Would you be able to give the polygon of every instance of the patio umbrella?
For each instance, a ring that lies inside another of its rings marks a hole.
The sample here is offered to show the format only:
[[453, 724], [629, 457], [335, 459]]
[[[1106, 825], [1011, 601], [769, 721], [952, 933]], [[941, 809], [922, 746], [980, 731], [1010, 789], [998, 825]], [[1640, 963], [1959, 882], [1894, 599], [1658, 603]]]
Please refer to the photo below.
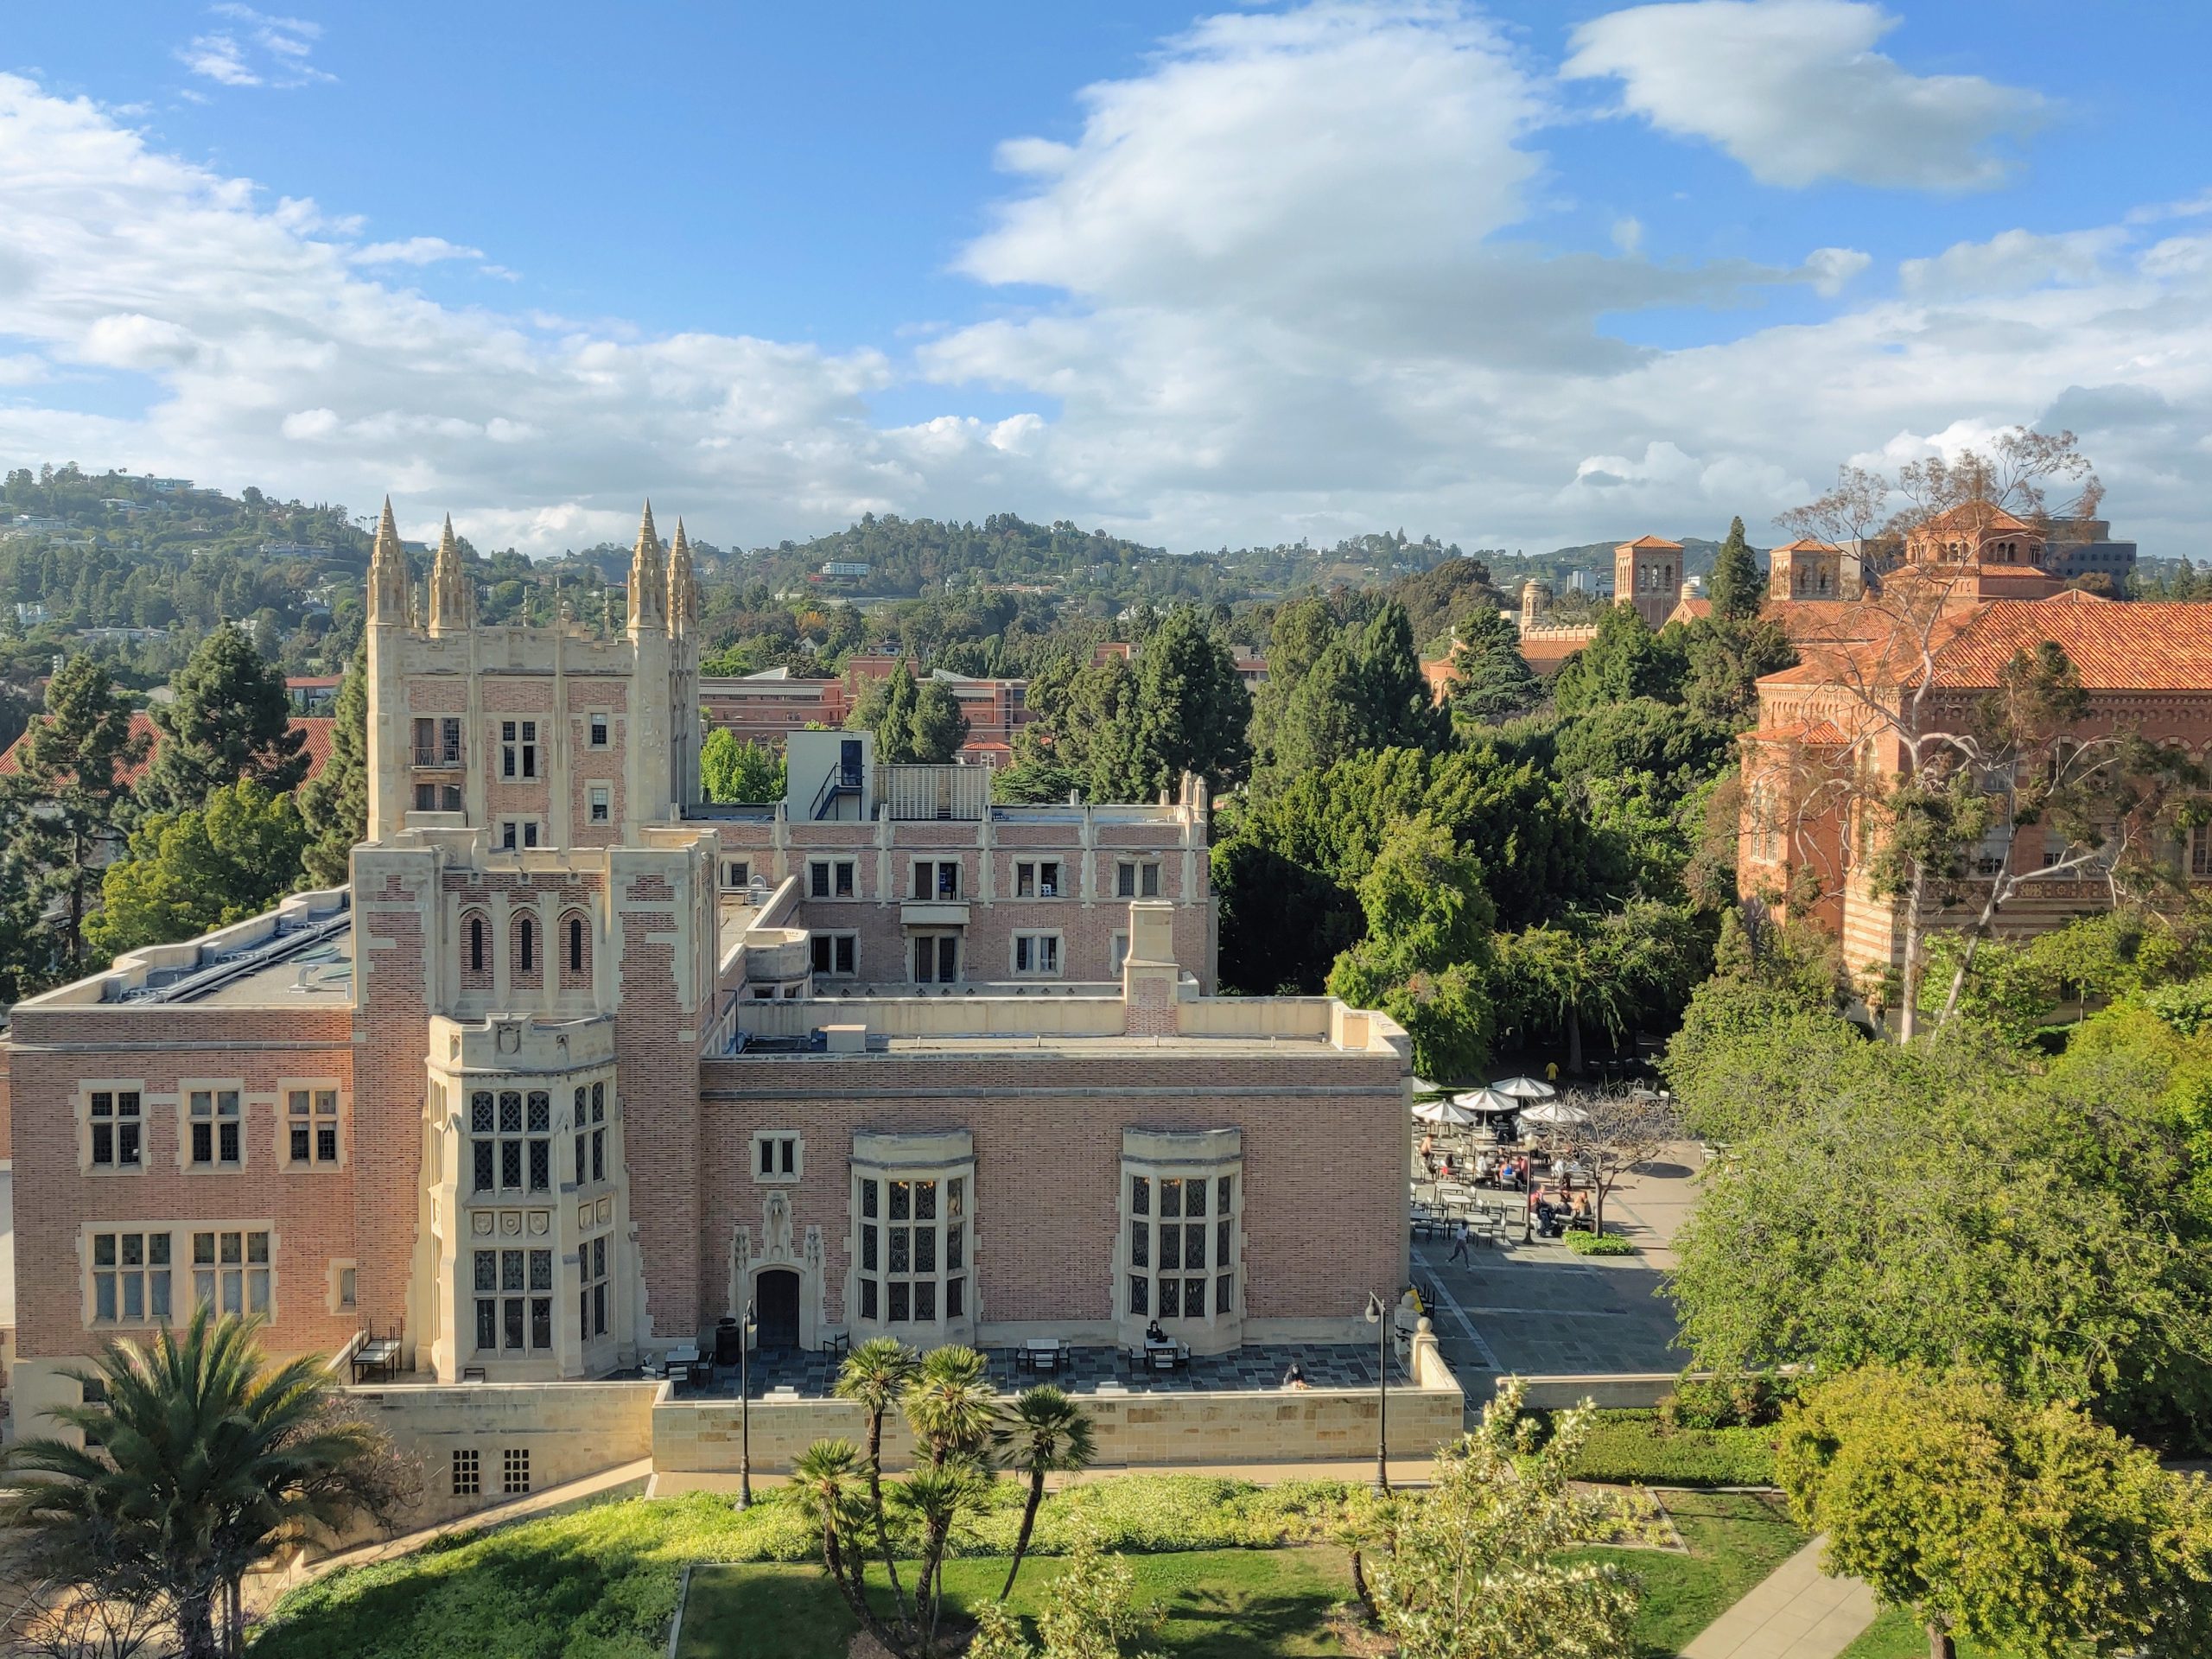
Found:
[[1556, 1101], [1545, 1101], [1524, 1108], [1521, 1114], [1522, 1122], [1548, 1126], [1569, 1126], [1587, 1122], [1589, 1113], [1582, 1108]]
[[1554, 1096], [1557, 1091], [1552, 1084], [1527, 1076], [1516, 1076], [1489, 1085], [1498, 1092], [1521, 1101], [1545, 1100]]
[[1521, 1102], [1495, 1089], [1485, 1086], [1452, 1096], [1453, 1103], [1470, 1111], [1488, 1114], [1509, 1113], [1519, 1109]]
[[1474, 1116], [1448, 1098], [1421, 1103], [1413, 1108], [1413, 1116], [1421, 1121], [1458, 1127], [1468, 1126], [1475, 1122]]

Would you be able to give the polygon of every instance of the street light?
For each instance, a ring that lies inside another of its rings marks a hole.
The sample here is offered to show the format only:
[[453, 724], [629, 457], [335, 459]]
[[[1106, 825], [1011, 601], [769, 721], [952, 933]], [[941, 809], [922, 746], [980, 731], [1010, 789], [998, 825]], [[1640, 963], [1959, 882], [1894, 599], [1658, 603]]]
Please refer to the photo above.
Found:
[[1370, 1291], [1365, 1314], [1368, 1322], [1378, 1325], [1378, 1433], [1376, 1462], [1376, 1484], [1379, 1493], [1387, 1496], [1390, 1491], [1387, 1469], [1387, 1387], [1389, 1353], [1391, 1328], [1389, 1318], [1389, 1307], [1380, 1296]]
[[741, 1511], [748, 1509], [752, 1501], [749, 1459], [749, 1351], [752, 1337], [757, 1324], [753, 1302], [748, 1299], [740, 1325], [741, 1370], [741, 1490], [736, 1508]]

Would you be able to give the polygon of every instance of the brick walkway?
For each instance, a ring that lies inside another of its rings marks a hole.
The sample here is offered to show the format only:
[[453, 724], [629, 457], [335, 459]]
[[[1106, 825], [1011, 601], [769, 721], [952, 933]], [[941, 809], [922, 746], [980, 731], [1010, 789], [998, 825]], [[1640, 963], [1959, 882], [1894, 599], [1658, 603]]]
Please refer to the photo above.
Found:
[[1878, 1608], [1872, 1590], [1861, 1581], [1826, 1577], [1818, 1564], [1824, 1541], [1815, 1539], [1751, 1591], [1683, 1649], [1683, 1659], [1834, 1659], [1873, 1622]]

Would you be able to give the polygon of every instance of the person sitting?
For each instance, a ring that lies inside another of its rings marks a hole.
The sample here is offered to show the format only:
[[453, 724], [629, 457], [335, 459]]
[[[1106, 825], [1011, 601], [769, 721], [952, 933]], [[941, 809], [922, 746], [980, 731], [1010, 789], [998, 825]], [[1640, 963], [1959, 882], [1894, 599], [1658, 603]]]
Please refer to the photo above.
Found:
[[1539, 1236], [1552, 1237], [1562, 1236], [1564, 1230], [1564, 1212], [1553, 1203], [1550, 1197], [1546, 1195], [1541, 1187], [1531, 1194], [1531, 1201], [1539, 1222], [1537, 1231]]
[[1300, 1363], [1294, 1359], [1290, 1364], [1283, 1378], [1282, 1386], [1287, 1389], [1302, 1390], [1308, 1388]]
[[1166, 1338], [1163, 1328], [1156, 1318], [1149, 1321], [1145, 1334], [1145, 1340], [1149, 1344], [1160, 1344], [1165, 1342]]
[[1578, 1219], [1587, 1219], [1592, 1214], [1590, 1195], [1586, 1190], [1577, 1190], [1573, 1195], [1571, 1206], [1573, 1217]]
[[1474, 1170], [1474, 1181], [1476, 1185], [1484, 1185], [1491, 1179], [1492, 1159], [1489, 1154], [1479, 1152], [1476, 1154]]

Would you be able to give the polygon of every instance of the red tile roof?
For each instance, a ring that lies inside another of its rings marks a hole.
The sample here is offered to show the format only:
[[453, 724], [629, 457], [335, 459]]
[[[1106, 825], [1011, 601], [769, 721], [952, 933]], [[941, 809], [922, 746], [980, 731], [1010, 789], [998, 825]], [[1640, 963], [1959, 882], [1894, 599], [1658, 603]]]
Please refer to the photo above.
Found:
[[[1994, 600], [1937, 623], [1931, 638], [1937, 683], [1963, 689], [1990, 688], [2017, 653], [2050, 640], [2063, 649], [2088, 691], [2174, 691], [2212, 694], [2212, 604], [2116, 601], [2077, 590], [2067, 590], [2041, 600]], [[1762, 684], [1819, 684], [1836, 679], [1840, 656], [1868, 662], [1889, 643], [1878, 636], [1827, 643], [1792, 632], [1806, 658], [1798, 666], [1764, 677]], [[1899, 656], [1919, 654], [1917, 643], [1898, 639]], [[1901, 677], [1917, 680], [1916, 664]], [[1867, 606], [1869, 616], [1882, 617], [1878, 606]]]
[[[290, 721], [291, 729], [303, 734], [302, 751], [308, 756], [308, 779], [318, 776], [331, 757], [335, 720], [329, 716], [295, 717]], [[123, 783], [134, 787], [148, 772], [162, 735], [148, 712], [137, 709], [130, 715], [130, 737], [135, 741], [143, 739], [146, 744], [144, 758], [121, 775]], [[28, 729], [0, 755], [0, 775], [17, 774], [22, 769], [21, 755], [31, 738]]]
[[1631, 548], [1678, 551], [1681, 550], [1682, 544], [1654, 535], [1647, 534], [1623, 545]]

